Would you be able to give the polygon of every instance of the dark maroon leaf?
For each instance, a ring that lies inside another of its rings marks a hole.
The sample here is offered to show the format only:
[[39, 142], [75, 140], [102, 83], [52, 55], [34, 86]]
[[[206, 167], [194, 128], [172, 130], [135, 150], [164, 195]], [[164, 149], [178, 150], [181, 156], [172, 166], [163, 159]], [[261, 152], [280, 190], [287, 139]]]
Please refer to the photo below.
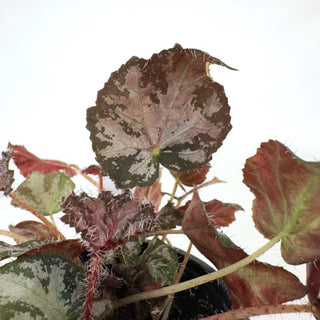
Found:
[[306, 269], [307, 275], [306, 283], [307, 281], [308, 298], [310, 303], [313, 307], [313, 311], [314, 317], [318, 320], [320, 319], [320, 260], [318, 260], [311, 262], [307, 263]]
[[319, 217], [320, 199], [320, 162], [307, 162], [302, 160], [297, 157], [285, 146], [277, 141], [270, 140], [266, 143], [262, 143], [256, 154], [247, 160], [244, 170], [244, 182], [254, 194], [256, 198], [253, 204], [253, 217], [256, 227], [266, 238], [270, 239], [276, 236], [281, 236], [281, 249], [282, 255], [286, 262], [293, 264], [297, 264], [312, 260], [320, 256], [320, 221]]
[[63, 162], [55, 160], [47, 160], [41, 159], [37, 157], [33, 154], [28, 151], [24, 146], [14, 145], [9, 143], [8, 148], [12, 153], [12, 157], [16, 165], [19, 169], [21, 173], [24, 177], [28, 177], [33, 171], [38, 171], [44, 174], [54, 173], [63, 171], [67, 176], [72, 177], [78, 173], [67, 164]]
[[100, 166], [96, 165], [90, 165], [90, 166], [82, 170], [81, 173], [84, 174], [100, 175], [102, 173], [101, 168]]
[[14, 180], [13, 178], [14, 172], [13, 170], [9, 170], [8, 166], [10, 158], [11, 158], [11, 153], [7, 152], [2, 152], [2, 157], [0, 160], [0, 191], [3, 191], [5, 195], [8, 195], [12, 190], [11, 186]]
[[142, 233], [155, 231], [158, 226], [155, 213], [150, 205], [144, 205], [132, 200], [128, 192], [114, 197], [111, 192], [105, 191], [100, 194], [98, 198], [89, 197], [86, 193], [82, 193], [78, 196], [73, 193], [67, 197], [62, 207], [65, 214], [60, 220], [76, 228], [77, 232], [81, 232], [81, 236], [85, 241], [87, 247], [96, 250], [110, 250]]
[[202, 168], [184, 172], [180, 172], [172, 171], [173, 176], [175, 177], [183, 184], [190, 187], [194, 186], [199, 185], [205, 181], [206, 180], [206, 176], [209, 171], [210, 167], [211, 167], [209, 163], [206, 163]]
[[[273, 304], [278, 304], [303, 297], [306, 293], [306, 288], [302, 285], [297, 277], [289, 272], [282, 268], [268, 265], [255, 260], [254, 262], [224, 277], [229, 290], [233, 306], [233, 308], [258, 306]], [[184, 214], [183, 226], [183, 230], [200, 252], [205, 255], [219, 270], [247, 257], [247, 255], [242, 249], [238, 247], [225, 235], [217, 231], [207, 213], [203, 204], [200, 200], [198, 195], [195, 191], [193, 198]]]
[[228, 102], [223, 87], [210, 77], [208, 70], [209, 64], [216, 64], [227, 67], [223, 62], [199, 50], [189, 49], [183, 49], [179, 44], [172, 48], [153, 55], [149, 60], [133, 57], [117, 71], [113, 73], [103, 89], [99, 91], [95, 107], [87, 109], [87, 128], [92, 132], [90, 136], [97, 160], [102, 167], [103, 173], [109, 175], [116, 183], [119, 188], [123, 188], [152, 185], [158, 177], [159, 163], [171, 170], [182, 171], [197, 169], [209, 162], [211, 156], [221, 145], [231, 128]]
[[[22, 236], [28, 240], [56, 240], [58, 236], [50, 231], [47, 226], [40, 222], [34, 221], [23, 221], [14, 226], [10, 225], [9, 230], [13, 233]], [[15, 238], [14, 238], [17, 244], [22, 243], [20, 242], [19, 237]]]

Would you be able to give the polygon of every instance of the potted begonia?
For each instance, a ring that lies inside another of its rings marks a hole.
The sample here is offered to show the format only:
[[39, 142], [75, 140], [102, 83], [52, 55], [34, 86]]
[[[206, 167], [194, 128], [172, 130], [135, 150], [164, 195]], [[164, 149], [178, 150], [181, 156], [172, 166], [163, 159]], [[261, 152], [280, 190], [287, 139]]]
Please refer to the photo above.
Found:
[[[23, 221], [0, 231], [1, 235], [14, 238], [16, 245], [0, 242], [0, 258], [6, 262], [0, 269], [0, 319], [105, 319], [205, 319], [209, 320], [238, 319], [256, 315], [290, 312], [310, 312], [319, 320], [319, 295], [320, 279], [317, 259], [320, 255], [320, 163], [303, 161], [297, 157], [283, 144], [274, 140], [262, 143], [255, 155], [247, 159], [243, 172], [243, 181], [256, 196], [252, 207], [255, 226], [269, 241], [250, 256], [219, 229], [235, 221], [235, 212], [241, 209], [240, 205], [221, 202], [217, 199], [202, 201], [198, 191], [220, 181], [216, 178], [207, 179], [212, 154], [218, 150], [231, 128], [228, 100], [223, 87], [210, 76], [209, 65], [216, 64], [231, 69], [221, 61], [204, 52], [175, 45], [172, 49], [164, 50], [148, 59], [133, 57], [112, 74], [102, 90], [98, 92], [96, 106], [87, 109], [87, 124], [97, 163], [84, 168], [57, 160], [46, 160], [39, 158], [20, 145], [9, 144], [0, 161], [0, 189], [14, 205], [32, 213], [38, 220]], [[285, 269], [260, 262], [257, 258], [280, 241], [282, 258], [290, 265], [307, 264], [307, 282], [304, 286], [297, 277]], [[191, 244], [186, 253], [178, 249], [168, 240], [169, 234], [182, 234], [211, 262], [215, 269], [209, 269], [190, 255]], [[96, 196], [74, 191], [75, 185], [72, 178], [79, 174], [90, 181], [98, 191]], [[63, 212], [60, 220], [77, 231], [79, 238], [69, 239], [56, 227], [54, 214]], [[16, 188], [12, 189], [13, 178], [12, 161], [26, 179]], [[174, 178], [174, 185], [168, 185], [161, 172], [167, 170]], [[303, 298], [308, 293], [310, 303], [284, 304], [290, 301]], [[116, 190], [111, 190], [106, 177], [114, 182]], [[182, 310], [192, 304], [195, 313]], [[181, 304], [178, 299], [183, 294]]]

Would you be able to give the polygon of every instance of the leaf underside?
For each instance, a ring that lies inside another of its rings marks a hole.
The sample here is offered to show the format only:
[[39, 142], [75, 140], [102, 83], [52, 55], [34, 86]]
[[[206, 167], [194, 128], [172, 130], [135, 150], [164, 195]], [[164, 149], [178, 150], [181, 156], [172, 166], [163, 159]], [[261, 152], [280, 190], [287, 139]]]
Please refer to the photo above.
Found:
[[152, 185], [159, 176], [159, 163], [173, 171], [186, 171], [200, 168], [211, 160], [211, 154], [219, 148], [231, 128], [228, 102], [222, 86], [212, 80], [207, 71], [209, 64], [218, 64], [227, 67], [224, 63], [199, 50], [183, 49], [179, 44], [172, 48], [153, 55], [149, 60], [133, 57], [117, 71], [113, 73], [103, 89], [99, 91], [95, 107], [87, 109], [87, 124], [97, 160], [102, 167], [103, 173], [110, 176], [120, 188]]
[[14, 319], [61, 320], [72, 319], [76, 319], [81, 312], [83, 300], [81, 295], [83, 290], [83, 283], [84, 275], [82, 269], [67, 259], [55, 254], [39, 254], [18, 259], [0, 268], [0, 309], [1, 319], [9, 320]]
[[[233, 308], [258, 306], [272, 304], [274, 305], [300, 298], [306, 294], [306, 289], [296, 276], [282, 268], [268, 265], [255, 260], [254, 262], [224, 277], [229, 290], [232, 302]], [[183, 229], [186, 234], [199, 251], [204, 254], [219, 270], [247, 257], [246, 253], [232, 242], [225, 234], [218, 232], [215, 228], [210, 216], [213, 212], [208, 216], [203, 203], [201, 202], [196, 192], [184, 213]], [[219, 211], [222, 213], [220, 207]]]
[[292, 264], [299, 264], [320, 257], [320, 218], [319, 214], [320, 202], [320, 162], [307, 162], [302, 160], [297, 157], [285, 146], [277, 141], [271, 140], [265, 143], [262, 143], [256, 154], [247, 160], [244, 170], [244, 183], [249, 187], [256, 197], [253, 204], [253, 218], [256, 227], [263, 235], [269, 239], [279, 234], [282, 234], [281, 247], [281, 253], [286, 262]]

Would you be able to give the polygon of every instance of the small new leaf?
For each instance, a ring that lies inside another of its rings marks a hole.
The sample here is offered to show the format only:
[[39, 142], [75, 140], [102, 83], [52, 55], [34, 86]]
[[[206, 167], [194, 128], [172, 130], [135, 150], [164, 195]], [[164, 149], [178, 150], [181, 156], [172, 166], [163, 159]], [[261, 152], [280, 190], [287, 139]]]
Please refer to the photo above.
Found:
[[143, 233], [155, 231], [158, 227], [156, 216], [151, 205], [145, 205], [132, 200], [129, 193], [124, 193], [115, 197], [110, 191], [105, 191], [100, 194], [98, 198], [89, 197], [86, 193], [82, 193], [78, 196], [73, 193], [66, 199], [63, 205], [65, 215], [60, 220], [76, 228], [77, 232], [81, 232], [81, 235], [85, 242], [88, 248], [100, 249], [105, 251], [112, 249], [125, 242]]
[[83, 286], [84, 274], [82, 269], [67, 259], [59, 255], [51, 254], [39, 254], [21, 258], [7, 264], [0, 268], [0, 309], [1, 319], [11, 320], [22, 319], [55, 320], [75, 319], [79, 317], [82, 308], [83, 300]]
[[33, 171], [28, 177], [13, 193], [16, 196], [25, 203], [43, 215], [51, 215], [60, 211], [61, 209], [62, 199], [68, 195], [75, 187], [75, 185], [69, 177], [62, 172], [49, 174], [47, 175], [37, 171]]
[[2, 152], [2, 157], [0, 160], [0, 191], [3, 191], [5, 195], [8, 195], [12, 190], [11, 186], [14, 180], [13, 178], [14, 172], [13, 170], [9, 170], [8, 166], [10, 158], [11, 158], [11, 154], [7, 152]]
[[199, 50], [189, 49], [183, 49], [180, 45], [153, 55], [149, 60], [133, 57], [117, 71], [113, 73], [103, 89], [99, 91], [95, 107], [87, 109], [87, 124], [97, 160], [101, 166], [104, 174], [109, 175], [119, 188], [128, 188], [136, 186], [151, 186], [159, 176], [159, 163], [173, 171], [186, 171], [200, 168], [210, 161], [212, 155], [221, 145], [231, 128], [228, 102], [222, 86], [213, 80], [207, 72], [209, 64], [217, 64], [227, 67], [223, 62]]
[[320, 162], [307, 162], [302, 160], [297, 157], [285, 146], [277, 141], [271, 140], [265, 143], [262, 143], [256, 154], [247, 160], [244, 170], [244, 182], [250, 189], [256, 197], [253, 204], [253, 218], [256, 227], [265, 237], [270, 239], [275, 236], [281, 234], [282, 238], [281, 243], [281, 253], [286, 262], [292, 264], [299, 264], [320, 257], [320, 220], [319, 216], [320, 200]]

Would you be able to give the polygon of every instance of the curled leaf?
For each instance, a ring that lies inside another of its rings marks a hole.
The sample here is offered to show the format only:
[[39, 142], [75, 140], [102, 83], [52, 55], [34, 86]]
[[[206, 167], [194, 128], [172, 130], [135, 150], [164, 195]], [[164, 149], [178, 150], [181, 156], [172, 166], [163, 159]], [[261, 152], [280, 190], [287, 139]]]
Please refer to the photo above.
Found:
[[10, 158], [11, 158], [11, 154], [7, 152], [2, 152], [2, 156], [0, 160], [0, 191], [3, 191], [5, 195], [8, 195], [12, 190], [11, 186], [14, 180], [13, 178], [14, 172], [13, 170], [9, 170], [8, 166]]
[[208, 65], [217, 64], [227, 67], [224, 63], [199, 50], [183, 49], [179, 44], [172, 48], [153, 55], [149, 60], [133, 57], [117, 71], [113, 73], [103, 89], [99, 91], [95, 107], [87, 109], [87, 124], [97, 160], [101, 166], [104, 174], [109, 175], [116, 183], [119, 188], [127, 188], [137, 186], [151, 186], [159, 176], [159, 163], [173, 171], [186, 171], [200, 168], [210, 160], [212, 155], [221, 145], [231, 128], [228, 102], [222, 86], [212, 80], [208, 72]]
[[[29, 240], [57, 240], [57, 235], [55, 234], [50, 230], [49, 230], [47, 226], [40, 222], [34, 221], [23, 221], [14, 226], [10, 225], [9, 230], [14, 234], [16, 234], [25, 238]], [[15, 240], [17, 244], [21, 243], [18, 236]]]
[[89, 248], [108, 250], [112, 249], [138, 235], [147, 232], [155, 231], [158, 226], [154, 212], [151, 205], [144, 205], [132, 200], [130, 194], [126, 193], [115, 196], [110, 192], [106, 191], [100, 194], [98, 198], [90, 197], [83, 192], [78, 196], [73, 193], [68, 196], [62, 206], [65, 214], [60, 220], [76, 228], [77, 232], [81, 232], [82, 237]]
[[17, 145], [13, 145], [9, 143], [8, 148], [12, 153], [12, 157], [16, 165], [19, 169], [21, 173], [24, 177], [28, 177], [33, 171], [38, 171], [46, 174], [58, 172], [63, 172], [70, 177], [72, 177], [78, 173], [67, 164], [63, 162], [55, 160], [49, 160], [41, 159], [36, 156], [30, 152], [23, 146]]
[[171, 171], [171, 172], [175, 178], [176, 178], [183, 184], [190, 187], [194, 186], [199, 185], [205, 181], [206, 180], [206, 176], [209, 171], [210, 167], [211, 167], [209, 163], [208, 163], [199, 169], [191, 170], [192, 171], [181, 172]]
[[277, 235], [281, 234], [282, 238], [281, 243], [281, 253], [286, 262], [292, 264], [297, 264], [312, 260], [320, 256], [320, 220], [319, 216], [320, 200], [320, 162], [307, 162], [302, 160], [297, 157], [285, 146], [278, 141], [270, 140], [268, 142], [262, 143], [256, 154], [252, 157], [247, 159], [244, 170], [244, 182], [250, 189], [256, 197], [253, 204], [253, 218], [256, 227], [263, 235], [269, 239]]
[[[232, 302], [233, 308], [259, 306], [273, 304], [278, 304], [303, 297], [306, 293], [306, 288], [302, 285], [297, 277], [284, 269], [279, 267], [275, 267], [255, 260], [248, 265], [224, 277], [229, 290]], [[200, 252], [204, 255], [219, 269], [229, 266], [247, 257], [246, 253], [232, 242], [226, 235], [217, 231], [214, 226], [196, 192], [184, 213], [183, 230]]]

